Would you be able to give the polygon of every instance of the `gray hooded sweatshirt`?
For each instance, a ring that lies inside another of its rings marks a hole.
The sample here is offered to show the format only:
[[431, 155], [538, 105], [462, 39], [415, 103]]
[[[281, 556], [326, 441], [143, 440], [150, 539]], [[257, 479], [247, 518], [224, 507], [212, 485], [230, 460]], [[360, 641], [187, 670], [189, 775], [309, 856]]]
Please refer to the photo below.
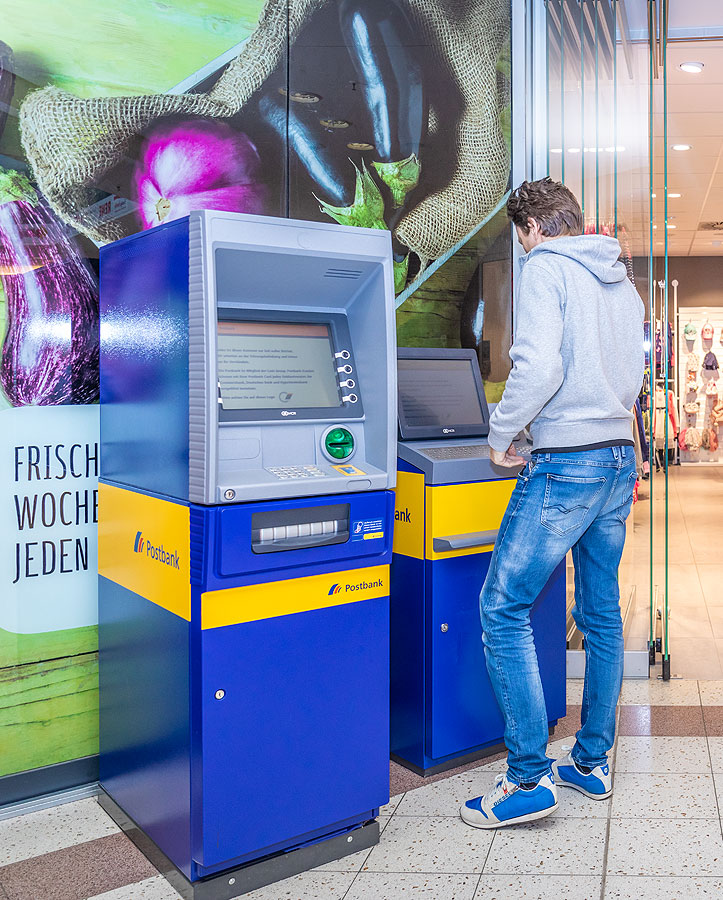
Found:
[[613, 238], [596, 234], [555, 238], [536, 246], [523, 258], [516, 291], [514, 340], [510, 353], [513, 366], [501, 400], [490, 418], [489, 446], [504, 452], [519, 432], [529, 424], [534, 450], [587, 446], [612, 441], [629, 441], [632, 437], [632, 408], [641, 388], [644, 371], [643, 327], [644, 306], [620, 259], [620, 244]]

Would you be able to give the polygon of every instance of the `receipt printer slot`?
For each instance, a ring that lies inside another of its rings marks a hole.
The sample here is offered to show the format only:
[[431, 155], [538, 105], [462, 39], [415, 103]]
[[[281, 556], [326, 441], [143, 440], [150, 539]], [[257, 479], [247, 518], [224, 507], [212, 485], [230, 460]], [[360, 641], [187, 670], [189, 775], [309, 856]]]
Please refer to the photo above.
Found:
[[332, 504], [332, 505], [261, 511], [252, 514], [252, 551], [257, 554], [269, 553], [325, 546], [346, 542], [349, 538], [349, 504]]

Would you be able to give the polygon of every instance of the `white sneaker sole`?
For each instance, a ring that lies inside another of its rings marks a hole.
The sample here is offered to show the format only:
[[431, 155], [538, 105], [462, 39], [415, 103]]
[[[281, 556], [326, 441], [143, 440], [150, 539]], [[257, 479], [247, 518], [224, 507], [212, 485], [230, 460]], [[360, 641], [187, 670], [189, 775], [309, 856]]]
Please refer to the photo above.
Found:
[[464, 822], [472, 827], [488, 830], [516, 824], [522, 824], [540, 819], [549, 815], [559, 808], [556, 802], [555, 805], [551, 807], [532, 813], [503, 821], [479, 823], [470, 821], [464, 817], [464, 813], [460, 812], [460, 816]]
[[581, 786], [561, 779], [558, 775], [555, 779], [555, 787], [566, 787], [577, 791], [591, 799], [600, 801], [609, 798], [613, 792], [612, 787], [611, 790], [604, 794], [593, 793], [588, 791]]

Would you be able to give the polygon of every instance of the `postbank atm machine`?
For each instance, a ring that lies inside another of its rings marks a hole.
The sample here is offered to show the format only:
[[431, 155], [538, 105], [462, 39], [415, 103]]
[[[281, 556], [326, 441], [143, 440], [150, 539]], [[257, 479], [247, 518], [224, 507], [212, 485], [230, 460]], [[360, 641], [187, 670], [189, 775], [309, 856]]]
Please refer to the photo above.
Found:
[[186, 898], [227, 899], [378, 842], [376, 815], [389, 796], [389, 575], [396, 461], [396, 368], [391, 245], [388, 232], [205, 210], [109, 245], [101, 250], [101, 481], [99, 506], [100, 734], [101, 803]]
[[[487, 440], [489, 417], [478, 361], [474, 350], [398, 348], [399, 441], [391, 604], [391, 757], [420, 774], [432, 774], [502, 749], [504, 723], [485, 668], [478, 599], [506, 505], [515, 486], [517, 471], [492, 465]], [[537, 599], [531, 617], [550, 725], [565, 715], [566, 615], [565, 569], [563, 562]], [[526, 441], [515, 442], [519, 453], [530, 454]]]

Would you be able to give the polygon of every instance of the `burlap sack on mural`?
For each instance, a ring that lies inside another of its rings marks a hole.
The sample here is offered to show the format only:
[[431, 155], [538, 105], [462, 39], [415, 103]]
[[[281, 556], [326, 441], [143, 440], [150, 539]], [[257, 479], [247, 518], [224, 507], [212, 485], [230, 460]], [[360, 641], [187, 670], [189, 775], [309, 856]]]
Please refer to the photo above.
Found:
[[[121, 236], [116, 223], [98, 221], [89, 208], [97, 198], [96, 186], [104, 173], [122, 161], [132, 140], [160, 116], [185, 115], [226, 118], [238, 113], [278, 65], [287, 48], [287, 18], [291, 46], [311, 15], [329, 0], [267, 0], [257, 27], [209, 93], [82, 99], [53, 86], [31, 93], [19, 109], [23, 147], [41, 190], [60, 217], [96, 241], [105, 242]], [[425, 262], [443, 255], [486, 217], [503, 195], [508, 181], [510, 158], [499, 115], [510, 99], [499, 94], [496, 66], [509, 30], [509, 0], [405, 0], [409, 15], [462, 95], [465, 109], [456, 134], [449, 137], [457, 149], [455, 170], [446, 188], [426, 197], [398, 222], [396, 236]], [[430, 114], [430, 130], [436, 126], [433, 109]]]

